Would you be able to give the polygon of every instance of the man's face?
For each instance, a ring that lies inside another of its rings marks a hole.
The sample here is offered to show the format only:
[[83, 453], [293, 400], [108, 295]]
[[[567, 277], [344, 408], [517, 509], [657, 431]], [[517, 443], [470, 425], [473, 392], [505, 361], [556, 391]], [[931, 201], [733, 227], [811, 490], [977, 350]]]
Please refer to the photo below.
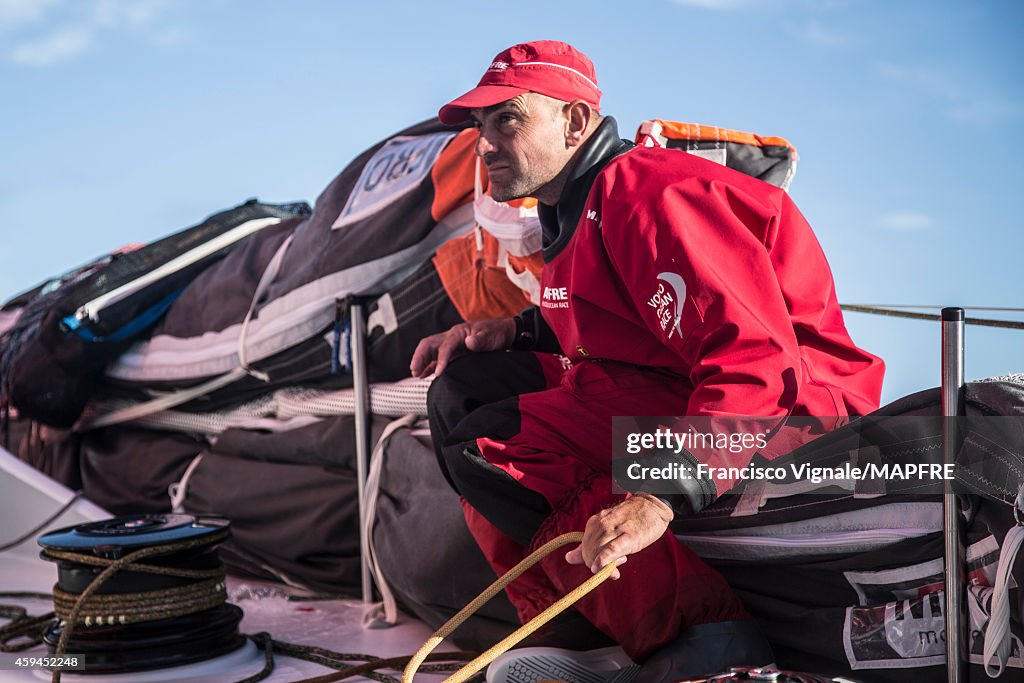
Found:
[[[572, 151], [566, 144], [567, 120], [562, 102], [534, 93], [526, 93], [494, 106], [471, 110], [471, 116], [481, 134], [475, 150], [487, 167], [492, 199], [502, 201], [542, 194], [541, 189], [557, 176], [571, 157]], [[553, 203], [556, 199], [538, 197]]]

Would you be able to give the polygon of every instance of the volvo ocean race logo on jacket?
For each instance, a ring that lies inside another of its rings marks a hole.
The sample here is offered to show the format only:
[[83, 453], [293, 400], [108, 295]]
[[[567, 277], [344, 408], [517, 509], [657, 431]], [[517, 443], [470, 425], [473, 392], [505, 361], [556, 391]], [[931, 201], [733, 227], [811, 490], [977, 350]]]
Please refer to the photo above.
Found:
[[680, 324], [687, 291], [686, 285], [681, 276], [675, 273], [663, 272], [658, 275], [658, 286], [656, 292], [647, 300], [647, 305], [653, 308], [662, 331], [667, 334], [667, 338], [671, 339], [674, 334], [682, 335]]
[[545, 286], [543, 290], [541, 306], [545, 308], [569, 308], [568, 296], [566, 287], [555, 287]]

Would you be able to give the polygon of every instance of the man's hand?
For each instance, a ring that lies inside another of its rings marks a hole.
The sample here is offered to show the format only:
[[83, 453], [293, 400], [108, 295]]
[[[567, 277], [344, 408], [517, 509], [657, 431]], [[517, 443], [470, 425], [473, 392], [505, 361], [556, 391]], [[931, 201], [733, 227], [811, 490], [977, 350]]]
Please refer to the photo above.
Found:
[[[639, 552], [660, 538], [673, 518], [673, 512], [663, 501], [649, 494], [637, 494], [590, 517], [587, 523], [581, 544], [566, 554], [566, 560], [571, 564], [586, 564], [594, 574], [613, 560], [618, 565], [624, 564], [627, 555]], [[620, 575], [617, 568], [611, 575], [611, 579], [618, 579]]]
[[439, 375], [451, 360], [463, 354], [467, 351], [478, 352], [494, 351], [507, 349], [512, 344], [515, 334], [515, 321], [511, 318], [500, 318], [457, 324], [447, 331], [426, 337], [420, 341], [413, 355], [410, 367], [412, 376], [420, 378], [433, 374]]

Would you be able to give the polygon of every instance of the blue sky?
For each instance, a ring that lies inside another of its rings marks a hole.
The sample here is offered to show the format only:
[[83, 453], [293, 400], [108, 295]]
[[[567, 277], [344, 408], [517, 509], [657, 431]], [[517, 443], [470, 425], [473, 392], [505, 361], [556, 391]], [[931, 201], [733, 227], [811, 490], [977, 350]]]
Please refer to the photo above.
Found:
[[[268, 201], [311, 200], [362, 149], [402, 127], [433, 115], [441, 103], [473, 86], [494, 54], [517, 41], [546, 38], [570, 41], [593, 58], [604, 95], [603, 111], [616, 117], [625, 137], [646, 117], [695, 122], [787, 137], [802, 156], [791, 193], [812, 224], [831, 262], [841, 302], [1022, 307], [1024, 243], [1017, 207], [1024, 190], [1024, 168], [1013, 151], [1024, 137], [1023, 3], [858, 0], [638, 0], [634, 2], [348, 2], [207, 0], [0, 0], [0, 298], [7, 298], [37, 281], [123, 244], [154, 239], [254, 195]], [[847, 324], [857, 342], [888, 362], [885, 401], [939, 383], [938, 324], [849, 313]], [[1024, 332], [971, 327], [967, 334], [967, 375], [973, 378], [1024, 370]], [[969, 311], [969, 315], [1022, 319], [1021, 315]]]

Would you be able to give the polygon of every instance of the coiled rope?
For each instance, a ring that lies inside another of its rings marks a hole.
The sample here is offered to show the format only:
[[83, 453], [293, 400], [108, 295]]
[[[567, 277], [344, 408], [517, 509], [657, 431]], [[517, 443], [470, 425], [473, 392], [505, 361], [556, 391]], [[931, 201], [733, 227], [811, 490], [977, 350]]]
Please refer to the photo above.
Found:
[[[264, 663], [260, 671], [234, 683], [258, 683], [271, 675], [275, 667], [274, 655], [278, 654], [311, 662], [340, 672], [303, 680], [297, 683], [317, 683], [325, 680], [336, 681], [355, 676], [360, 676], [384, 683], [399, 683], [399, 679], [378, 672], [382, 670], [399, 670], [410, 661], [411, 656], [383, 658], [368, 654], [339, 652], [313, 646], [285, 642], [272, 638], [269, 633], [263, 632], [246, 636], [263, 652]], [[55, 616], [54, 612], [29, 617], [25, 608], [12, 606], [0, 606], [0, 617], [14, 620], [0, 629], [0, 652], [16, 652], [28, 649], [42, 643], [42, 630], [51, 623]], [[445, 663], [423, 666], [420, 670], [424, 672], [449, 672], [458, 669], [458, 662], [468, 661], [478, 656], [477, 652], [457, 651], [432, 654], [427, 657], [427, 661]], [[12, 592], [0, 593], [0, 597], [43, 599], [51, 598], [51, 594], [39, 593]]]
[[[139, 594], [121, 594], [95, 595], [89, 602], [90, 613], [81, 618], [86, 626], [99, 625], [123, 625], [179, 617], [213, 608], [227, 601], [225, 579], [223, 575], [202, 582]], [[69, 622], [73, 610], [78, 603], [79, 595], [54, 588], [55, 612], [58, 618]]]
[[[45, 548], [42, 553], [52, 560], [62, 560], [104, 568], [79, 595], [54, 587], [55, 614], [64, 624], [53, 655], [58, 657], [64, 654], [73, 631], [79, 626], [104, 625], [124, 625], [197, 613], [224, 603], [226, 599], [226, 577], [223, 565], [210, 569], [191, 569], [157, 566], [138, 562], [148, 557], [217, 544], [229, 537], [228, 529], [221, 529], [205, 536], [140, 548], [115, 559]], [[301, 683], [328, 683], [359, 675], [386, 683], [397, 683], [397, 679], [377, 673], [378, 669], [405, 666], [402, 683], [410, 683], [418, 671], [452, 671], [454, 661], [472, 660], [443, 683], [465, 683], [503, 653], [536, 631], [610, 577], [617, 564], [610, 563], [524, 625], [482, 654], [470, 652], [432, 653], [434, 649], [473, 614], [514, 580], [553, 551], [565, 545], [582, 542], [583, 532], [573, 532], [555, 538], [532, 553], [491, 585], [435, 632], [413, 656], [381, 659], [367, 655], [339, 653], [327, 649], [276, 641], [267, 632], [248, 636], [265, 652], [262, 670], [236, 683], [257, 683], [273, 673], [275, 652], [317, 663], [338, 670], [334, 673], [307, 679]], [[2, 608], [0, 614], [15, 621], [0, 629], [0, 652], [26, 649], [41, 642], [41, 637], [31, 637], [54, 618], [54, 613], [29, 618], [23, 608]], [[188, 585], [137, 594], [97, 594], [98, 590], [120, 570], [200, 580]], [[60, 683], [61, 670], [53, 670], [51, 683]], [[42, 594], [6, 594], [15, 597], [49, 597]], [[10, 647], [7, 642], [20, 637], [28, 640]], [[444, 661], [450, 664], [423, 666], [426, 661]], [[362, 660], [363, 664], [353, 665], [346, 662]]]
[[[145, 547], [130, 552], [117, 559], [109, 559], [73, 552], [44, 549], [41, 554], [55, 560], [67, 560], [88, 565], [105, 567], [69, 605], [65, 602], [57, 611], [63, 611], [62, 619], [64, 624], [53, 655], [59, 657], [65, 654], [68, 641], [75, 628], [80, 624], [92, 625], [83, 614], [87, 606], [99, 604], [109, 596], [93, 597], [97, 590], [118, 572], [122, 570], [196, 579], [217, 579], [222, 585], [226, 574], [223, 565], [213, 569], [187, 569], [138, 564], [137, 561], [150, 556], [164, 554], [222, 542], [229, 537], [228, 529], [222, 529], [200, 537]], [[54, 670], [51, 679], [52, 683], [59, 683], [62, 671]], [[209, 607], [191, 609], [178, 615], [196, 613]], [[95, 615], [100, 618], [118, 618], [125, 615]], [[162, 614], [150, 615], [149, 620], [163, 618]], [[55, 588], [60, 602], [61, 589]]]
[[[43, 642], [42, 629], [54, 619], [55, 615], [53, 611], [37, 616], [28, 616], [26, 608], [15, 605], [0, 605], [0, 618], [8, 619], [9, 623], [0, 628], [0, 652], [15, 652], [24, 651]], [[4, 598], [25, 599], [41, 599], [48, 600], [52, 598], [51, 594], [30, 592], [1, 592], [0, 597]]]
[[[191, 569], [164, 567], [138, 562], [148, 557], [220, 543], [229, 536], [225, 529], [200, 537], [141, 548], [116, 559], [103, 558], [69, 551], [44, 549], [43, 554], [49, 558], [104, 568], [79, 595], [54, 587], [54, 594], [17, 592], [0, 594], [10, 598], [54, 599], [55, 611], [37, 616], [28, 616], [25, 607], [0, 606], [0, 616], [13, 621], [0, 628], [0, 652], [23, 651], [42, 642], [42, 631], [57, 617], [63, 621], [63, 628], [54, 652], [55, 657], [64, 654], [72, 633], [77, 627], [97, 625], [125, 625], [198, 613], [227, 601], [224, 565], [211, 569]], [[341, 652], [275, 640], [267, 632], [248, 636], [264, 653], [264, 664], [260, 671], [235, 683], [256, 683], [268, 677], [274, 670], [274, 653], [298, 658], [337, 670], [329, 679], [338, 680], [358, 675], [385, 683], [399, 683], [397, 678], [378, 673], [377, 669], [396, 669], [406, 664], [411, 657], [379, 658], [371, 655]], [[120, 570], [194, 579], [199, 581], [184, 586], [133, 594], [98, 594], [98, 590]], [[451, 663], [472, 660], [479, 653], [461, 651], [435, 654], [425, 658], [432, 662], [448, 662], [423, 667], [424, 671], [445, 672], [454, 670], [458, 665]], [[52, 683], [59, 683], [62, 671], [54, 670], [51, 676]], [[323, 680], [322, 676], [309, 681]]]

